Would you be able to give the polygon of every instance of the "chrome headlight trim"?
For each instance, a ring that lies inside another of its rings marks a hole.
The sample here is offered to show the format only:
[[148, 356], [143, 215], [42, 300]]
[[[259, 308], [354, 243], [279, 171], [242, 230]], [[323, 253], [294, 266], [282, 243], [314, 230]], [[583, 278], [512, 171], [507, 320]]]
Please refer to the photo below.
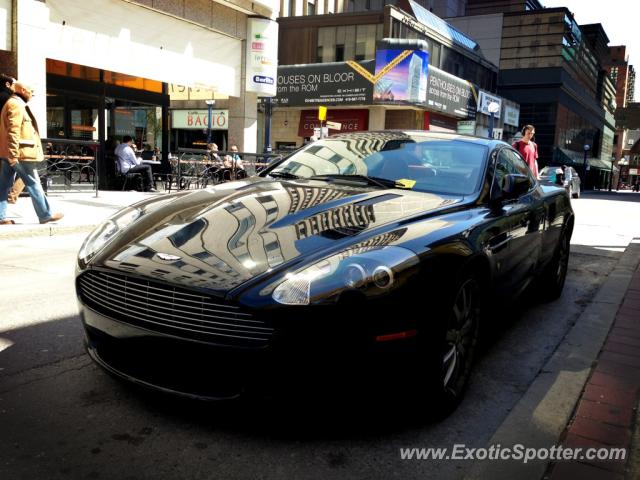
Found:
[[368, 297], [384, 294], [402, 284], [403, 273], [418, 264], [418, 257], [411, 250], [396, 246], [362, 247], [348, 249], [317, 262], [297, 272], [286, 274], [285, 279], [274, 288], [268, 287], [262, 290], [261, 294], [271, 293], [273, 300], [283, 305], [303, 305], [333, 303], [346, 291], [357, 291]]

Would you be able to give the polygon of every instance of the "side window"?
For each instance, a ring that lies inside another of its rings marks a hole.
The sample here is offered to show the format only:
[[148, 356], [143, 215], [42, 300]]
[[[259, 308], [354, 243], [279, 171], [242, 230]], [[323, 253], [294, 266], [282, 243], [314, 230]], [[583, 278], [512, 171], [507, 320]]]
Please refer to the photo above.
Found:
[[509, 158], [507, 149], [503, 149], [498, 152], [493, 182], [494, 188], [500, 188], [502, 184], [502, 180], [505, 175], [508, 174], [518, 173]]
[[492, 190], [501, 188], [503, 177], [508, 174], [515, 174], [526, 175], [530, 180], [532, 186], [534, 183], [532, 173], [522, 158], [515, 152], [507, 148], [504, 148], [498, 152], [493, 182]]
[[513, 163], [513, 166], [517, 171], [511, 173], [517, 173], [528, 176], [532, 185], [535, 183], [535, 180], [532, 173], [530, 169], [522, 157], [516, 152], [512, 150], [505, 149], [504, 152], [506, 153]]

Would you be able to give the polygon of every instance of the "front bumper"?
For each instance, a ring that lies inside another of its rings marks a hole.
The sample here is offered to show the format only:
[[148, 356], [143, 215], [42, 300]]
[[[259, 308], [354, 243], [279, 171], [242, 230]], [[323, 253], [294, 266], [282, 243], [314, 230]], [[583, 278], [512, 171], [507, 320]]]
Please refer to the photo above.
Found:
[[[404, 383], [403, 376], [415, 362], [418, 337], [386, 342], [375, 342], [376, 333], [390, 331], [379, 328], [389, 323], [388, 313], [378, 309], [359, 312], [356, 319], [349, 311], [341, 312], [336, 308], [319, 312], [308, 311], [297, 313], [303, 318], [291, 318], [285, 313], [278, 319], [273, 319], [277, 328], [269, 344], [259, 348], [243, 348], [196, 341], [147, 330], [102, 315], [80, 302], [80, 315], [85, 329], [87, 350], [91, 357], [111, 374], [142, 386], [165, 392], [202, 400], [229, 400], [244, 396], [287, 396], [315, 390], [331, 393], [392, 386]], [[400, 328], [397, 318], [392, 321]], [[377, 320], [376, 315], [385, 317]]]

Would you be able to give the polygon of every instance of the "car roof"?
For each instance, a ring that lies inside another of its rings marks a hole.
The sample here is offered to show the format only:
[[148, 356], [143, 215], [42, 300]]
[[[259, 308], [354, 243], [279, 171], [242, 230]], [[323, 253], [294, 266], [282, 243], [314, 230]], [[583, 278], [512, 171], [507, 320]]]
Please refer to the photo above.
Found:
[[381, 130], [379, 131], [369, 131], [342, 133], [331, 135], [329, 139], [359, 139], [377, 137], [392, 139], [400, 139], [404, 138], [411, 139], [415, 141], [422, 137], [425, 140], [442, 140], [461, 141], [485, 146], [491, 148], [495, 148], [501, 145], [510, 145], [505, 142], [493, 139], [475, 136], [456, 133], [442, 132], [437, 132], [425, 130]]

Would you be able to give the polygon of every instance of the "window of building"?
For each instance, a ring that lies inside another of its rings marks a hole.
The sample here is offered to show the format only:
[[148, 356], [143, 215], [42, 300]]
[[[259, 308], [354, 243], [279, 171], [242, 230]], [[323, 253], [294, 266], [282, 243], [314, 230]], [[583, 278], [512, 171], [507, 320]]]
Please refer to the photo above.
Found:
[[318, 29], [318, 43], [316, 59], [318, 63], [327, 62], [354, 60], [375, 59], [375, 47], [376, 41], [382, 38], [382, 24], [367, 24], [365, 25], [354, 25], [335, 27], [322, 27]]
[[310, 15], [315, 15], [316, 13], [316, 8], [315, 3], [311, 2], [307, 2], [307, 14]]

